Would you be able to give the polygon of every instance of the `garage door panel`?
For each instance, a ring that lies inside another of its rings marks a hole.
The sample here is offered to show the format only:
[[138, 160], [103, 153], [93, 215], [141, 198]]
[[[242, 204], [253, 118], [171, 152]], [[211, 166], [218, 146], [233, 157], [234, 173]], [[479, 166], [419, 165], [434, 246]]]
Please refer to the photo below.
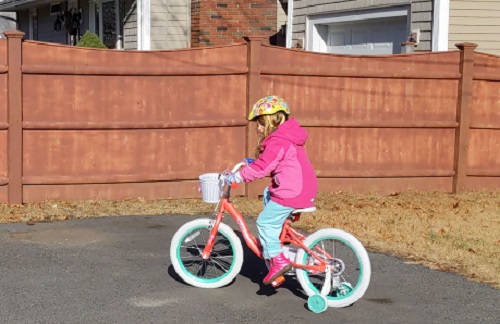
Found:
[[354, 23], [333, 24], [329, 26], [328, 52], [332, 53], [362, 55], [373, 55], [396, 54], [401, 53], [401, 43], [405, 41], [406, 37], [407, 29], [406, 17], [399, 17], [394, 19], [382, 19], [362, 21]]
[[361, 29], [353, 29], [352, 32], [352, 43], [353, 47], [360, 48], [367, 48], [367, 44], [369, 41], [368, 36], [368, 32], [367, 30], [363, 28], [364, 29], [359, 28]]
[[333, 30], [329, 34], [329, 40], [328, 51], [331, 52], [343, 54], [348, 54], [351, 52], [350, 45], [351, 43], [350, 30], [347, 29], [337, 30], [337, 31]]

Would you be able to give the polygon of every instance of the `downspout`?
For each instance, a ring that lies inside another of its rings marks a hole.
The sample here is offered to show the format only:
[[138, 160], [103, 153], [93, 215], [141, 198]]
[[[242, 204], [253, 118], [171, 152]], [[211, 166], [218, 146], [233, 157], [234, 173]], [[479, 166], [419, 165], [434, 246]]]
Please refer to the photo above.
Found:
[[143, 16], [143, 38], [142, 42], [143, 50], [150, 50], [151, 48], [151, 43], [150, 39], [151, 31], [150, 29], [151, 25], [150, 4], [150, 0], [142, 0], [143, 2], [143, 6], [142, 10]]
[[186, 47], [189, 48], [191, 47], [191, 41], [190, 37], [191, 29], [191, 2], [190, 0], [186, 0], [187, 15], [186, 16]]
[[449, 24], [450, 4], [450, 0], [434, 0], [434, 8], [432, 30], [432, 52], [441, 51], [448, 51], [449, 49], [448, 45], [449, 33]]
[[292, 42], [293, 32], [292, 34], [293, 28], [293, 0], [288, 0], [287, 15], [287, 19], [286, 38], [286, 48], [292, 48]]

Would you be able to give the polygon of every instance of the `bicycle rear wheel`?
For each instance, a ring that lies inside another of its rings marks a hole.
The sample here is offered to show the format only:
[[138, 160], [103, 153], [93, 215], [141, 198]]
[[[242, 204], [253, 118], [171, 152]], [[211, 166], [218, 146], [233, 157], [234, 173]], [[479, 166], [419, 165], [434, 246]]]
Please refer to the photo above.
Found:
[[171, 241], [170, 252], [171, 262], [176, 273], [187, 283], [193, 286], [203, 288], [216, 288], [224, 286], [230, 283], [240, 271], [243, 261], [243, 250], [240, 240], [229, 226], [222, 223], [219, 226], [212, 251], [208, 259], [203, 259], [201, 255], [210, 234], [210, 219], [197, 219], [183, 225], [175, 234]]
[[[362, 297], [366, 291], [370, 282], [371, 272], [371, 267], [368, 255], [362, 244], [352, 235], [339, 229], [328, 228], [320, 230], [307, 237], [304, 243], [307, 247], [317, 253], [320, 257], [328, 262], [332, 268], [332, 273], [331, 288], [329, 293], [326, 297], [327, 301], [329, 307], [345, 307], [351, 305]], [[309, 270], [301, 269], [297, 268], [297, 278], [305, 293], [309, 296], [316, 294], [320, 294], [325, 281], [325, 273], [315, 273]], [[301, 248], [297, 254], [296, 263], [303, 264], [313, 264], [318, 261], [311, 255]]]

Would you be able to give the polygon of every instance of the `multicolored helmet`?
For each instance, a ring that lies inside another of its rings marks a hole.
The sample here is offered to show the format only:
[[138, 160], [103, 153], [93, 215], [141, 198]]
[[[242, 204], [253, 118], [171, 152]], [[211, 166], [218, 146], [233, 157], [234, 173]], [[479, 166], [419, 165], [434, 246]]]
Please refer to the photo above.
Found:
[[276, 96], [268, 96], [258, 100], [254, 105], [247, 119], [251, 121], [258, 117], [264, 115], [270, 115], [282, 110], [285, 114], [290, 115], [290, 109], [288, 104], [283, 98]]

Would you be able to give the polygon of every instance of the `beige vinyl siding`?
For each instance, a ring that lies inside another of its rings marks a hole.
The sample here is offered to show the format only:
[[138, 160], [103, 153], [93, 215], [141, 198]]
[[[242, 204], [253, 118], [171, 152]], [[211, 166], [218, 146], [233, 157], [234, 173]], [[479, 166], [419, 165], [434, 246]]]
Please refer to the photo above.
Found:
[[478, 43], [477, 51], [500, 55], [500, 0], [450, 0], [450, 7], [449, 30], [449, 49], [455, 49], [455, 43], [466, 42]]
[[190, 35], [190, 0], [168, 0], [168, 26], [166, 38], [168, 48], [171, 49], [184, 48], [189, 47]]
[[184, 48], [188, 47], [187, 40], [190, 38], [186, 35], [189, 31], [188, 27], [188, 6], [189, 4], [188, 0], [151, 0], [151, 49], [171, 49]]
[[124, 49], [132, 50], [137, 49], [137, 0], [125, 0], [124, 5], [124, 16], [122, 17], [123, 21], [123, 37]]
[[273, 36], [270, 39], [272, 45], [284, 47], [286, 46], [286, 30], [287, 18], [287, 14], [279, 0], [277, 0], [277, 33]]
[[151, 21], [150, 26], [150, 32], [151, 50], [164, 49], [166, 48], [167, 19], [167, 0], [150, 0], [150, 17]]
[[431, 36], [432, 20], [433, 0], [302, 0], [300, 1], [294, 1], [293, 35], [292, 37], [294, 43], [305, 37], [306, 21], [308, 16], [310, 16], [333, 13], [350, 12], [355, 11], [406, 5], [411, 6], [411, 29], [420, 29], [420, 42], [416, 49], [420, 51], [431, 51]]
[[279, 31], [282, 26], [286, 24], [287, 20], [287, 13], [283, 10], [282, 5], [281, 5], [279, 0], [277, 0], [277, 30]]

